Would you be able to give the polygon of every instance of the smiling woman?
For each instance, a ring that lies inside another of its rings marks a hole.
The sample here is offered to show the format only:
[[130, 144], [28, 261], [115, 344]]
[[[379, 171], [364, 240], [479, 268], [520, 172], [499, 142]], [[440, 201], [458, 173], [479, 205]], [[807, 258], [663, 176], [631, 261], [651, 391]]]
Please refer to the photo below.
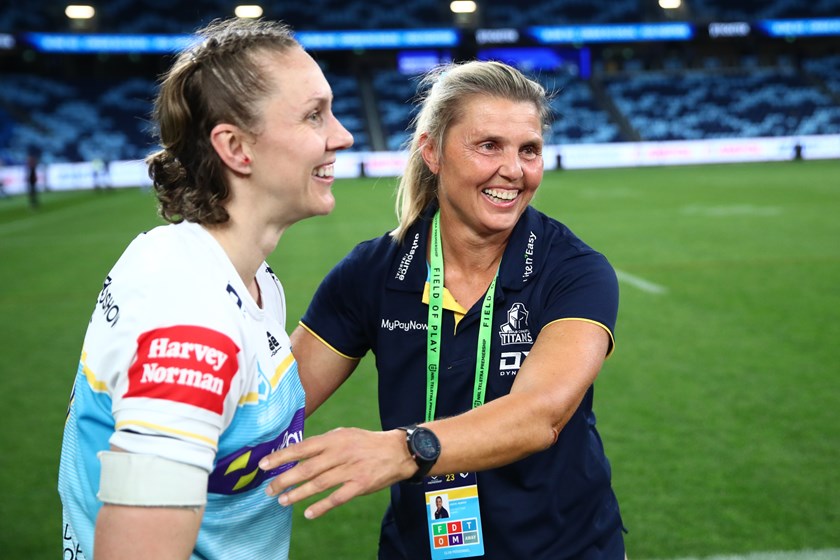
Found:
[[496, 62], [472, 62], [439, 68], [426, 77], [420, 110], [415, 121], [407, 169], [400, 182], [397, 208], [400, 224], [391, 234], [359, 244], [324, 280], [292, 338], [309, 414], [343, 384], [369, 349], [377, 356], [381, 432], [347, 429], [334, 430], [271, 454], [259, 464], [267, 472], [293, 460], [305, 462], [278, 475], [268, 488], [285, 506], [335, 487], [335, 492], [306, 508], [305, 516], [312, 519], [351, 499], [391, 486], [391, 500], [380, 532], [379, 559], [442, 558], [456, 549], [459, 557], [552, 559], [569, 557], [611, 560], [624, 558], [623, 525], [592, 408], [594, 381], [612, 347], [618, 302], [616, 275], [606, 258], [577, 238], [567, 227], [529, 206], [543, 178], [542, 146], [548, 107], [544, 89], [510, 66]]
[[86, 334], [65, 427], [58, 484], [64, 516], [64, 549], [78, 552], [78, 558], [116, 559], [189, 557], [287, 559], [292, 513], [264, 495], [268, 478], [284, 470], [258, 471], [256, 461], [271, 451], [302, 439], [305, 401], [285, 327], [285, 293], [266, 261], [285, 229], [304, 218], [331, 212], [335, 202], [331, 192], [336, 151], [352, 146], [352, 137], [331, 112], [332, 90], [317, 64], [298, 44], [287, 26], [272, 22], [235, 19], [215, 23], [199, 32], [201, 43], [179, 55], [163, 79], [154, 109], [161, 149], [146, 159], [162, 217], [171, 223], [141, 234], [131, 243], [105, 279]]

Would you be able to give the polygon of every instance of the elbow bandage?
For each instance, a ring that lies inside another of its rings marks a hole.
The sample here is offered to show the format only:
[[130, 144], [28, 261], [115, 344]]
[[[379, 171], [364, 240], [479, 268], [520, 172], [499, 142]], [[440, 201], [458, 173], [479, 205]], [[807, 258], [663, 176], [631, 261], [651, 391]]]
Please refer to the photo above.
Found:
[[97, 497], [104, 503], [118, 505], [152, 507], [200, 507], [206, 504], [207, 496], [208, 473], [200, 468], [152, 455], [123, 452], [103, 451], [98, 454], [101, 464], [100, 488]]

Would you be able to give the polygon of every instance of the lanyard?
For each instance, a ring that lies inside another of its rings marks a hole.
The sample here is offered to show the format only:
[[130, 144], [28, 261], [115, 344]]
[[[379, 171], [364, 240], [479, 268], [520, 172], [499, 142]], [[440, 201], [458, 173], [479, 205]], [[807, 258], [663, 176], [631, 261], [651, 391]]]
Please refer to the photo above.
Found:
[[[427, 388], [425, 421], [428, 422], [434, 419], [438, 385], [441, 339], [441, 330], [443, 307], [443, 291], [444, 271], [439, 220], [440, 212], [437, 210], [432, 223], [432, 241], [430, 255], [430, 286], [427, 334]], [[472, 406], [477, 407], [484, 403], [489, 366], [494, 294], [498, 271], [489, 287], [482, 304], [477, 348], [474, 390]]]

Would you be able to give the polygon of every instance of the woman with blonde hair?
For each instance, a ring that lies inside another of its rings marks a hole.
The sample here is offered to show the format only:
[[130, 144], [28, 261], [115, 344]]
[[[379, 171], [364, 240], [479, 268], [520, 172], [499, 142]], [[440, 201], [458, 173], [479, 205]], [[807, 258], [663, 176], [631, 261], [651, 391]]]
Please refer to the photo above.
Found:
[[[305, 509], [311, 519], [357, 496], [391, 486], [391, 501], [383, 519], [379, 545], [379, 559], [478, 557], [497, 560], [624, 559], [623, 525], [593, 410], [593, 383], [611, 350], [618, 305], [617, 277], [607, 260], [560, 223], [529, 206], [543, 178], [543, 134], [549, 114], [545, 89], [507, 64], [475, 61], [443, 67], [426, 77], [420, 109], [415, 121], [408, 165], [399, 185], [398, 226], [392, 233], [360, 244], [325, 277], [292, 339], [310, 414], [347, 379], [367, 350], [375, 353], [382, 432], [344, 428], [305, 440], [264, 458], [261, 467], [269, 470], [289, 461], [304, 461], [275, 478], [268, 490], [288, 505], [329, 488], [337, 489]], [[431, 502], [446, 494], [449, 518], [436, 523]]]

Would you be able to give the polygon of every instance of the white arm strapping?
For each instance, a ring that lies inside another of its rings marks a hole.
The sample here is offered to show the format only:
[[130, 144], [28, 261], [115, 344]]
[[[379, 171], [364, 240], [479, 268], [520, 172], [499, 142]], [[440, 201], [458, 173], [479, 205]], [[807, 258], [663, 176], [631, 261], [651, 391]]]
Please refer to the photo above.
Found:
[[101, 464], [100, 489], [97, 498], [106, 504], [148, 507], [201, 507], [207, 503], [207, 495], [208, 473], [200, 468], [153, 455], [108, 451], [98, 453]]

